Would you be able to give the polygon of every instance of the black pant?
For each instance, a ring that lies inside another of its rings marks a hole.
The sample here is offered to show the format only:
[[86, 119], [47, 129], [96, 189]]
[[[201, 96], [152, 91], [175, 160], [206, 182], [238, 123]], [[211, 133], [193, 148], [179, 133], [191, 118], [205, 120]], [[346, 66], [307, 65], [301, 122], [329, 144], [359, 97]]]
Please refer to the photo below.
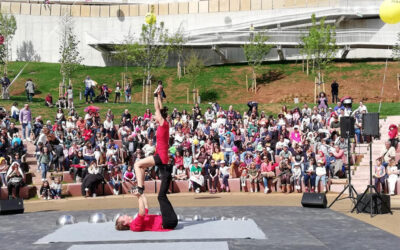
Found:
[[172, 178], [171, 174], [172, 172], [172, 166], [170, 165], [161, 165], [159, 167], [161, 183], [160, 190], [158, 196], [158, 201], [159, 201], [162, 218], [163, 224], [163, 228], [166, 229], [173, 229], [177, 226], [178, 222], [177, 216], [167, 196], [168, 189], [170, 185]]
[[339, 101], [338, 97], [338, 93], [332, 93], [332, 103], [337, 103]]
[[12, 189], [14, 186], [16, 191], [15, 194], [16, 192], [16, 197], [19, 198], [20, 187], [22, 186], [22, 183], [18, 182], [9, 182], [7, 186], [8, 188], [8, 195], [11, 196], [12, 194]]

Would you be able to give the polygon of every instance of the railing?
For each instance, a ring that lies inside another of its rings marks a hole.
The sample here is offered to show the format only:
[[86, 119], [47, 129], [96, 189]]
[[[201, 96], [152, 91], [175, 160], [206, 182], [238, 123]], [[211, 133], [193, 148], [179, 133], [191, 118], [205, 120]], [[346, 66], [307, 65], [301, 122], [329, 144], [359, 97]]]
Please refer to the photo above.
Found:
[[[357, 43], [369, 43], [379, 45], [392, 45], [391, 43], [395, 40], [396, 34], [392, 32], [379, 32], [378, 30], [368, 29], [358, 29], [346, 31], [340, 30], [336, 31], [336, 42], [339, 46]], [[188, 38], [188, 45], [204, 45], [220, 43], [231, 44], [243, 44], [248, 42], [253, 32], [247, 31], [232, 31], [228, 32], [223, 32], [204, 34], [200, 36], [193, 36]], [[300, 44], [302, 36], [307, 34], [307, 31], [268, 31], [264, 33], [269, 37], [268, 43], [275, 44], [286, 44], [291, 45]]]

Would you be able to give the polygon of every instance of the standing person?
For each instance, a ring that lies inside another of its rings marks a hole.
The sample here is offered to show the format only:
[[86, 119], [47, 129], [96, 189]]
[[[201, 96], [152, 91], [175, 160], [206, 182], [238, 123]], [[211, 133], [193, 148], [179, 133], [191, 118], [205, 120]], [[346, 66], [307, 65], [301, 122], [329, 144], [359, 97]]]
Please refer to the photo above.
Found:
[[8, 79], [6, 72], [3, 77], [0, 79], [0, 83], [2, 87], [2, 99], [9, 99], [8, 88], [9, 84], [10, 86], [10, 82], [9, 77]]
[[119, 104], [120, 101], [121, 91], [120, 83], [118, 82], [116, 83], [115, 94], [115, 99], [114, 103], [117, 103], [117, 99]]
[[132, 92], [131, 85], [129, 84], [127, 84], [125, 88], [125, 102], [128, 103], [128, 102], [131, 103], [131, 90]]
[[33, 79], [28, 79], [26, 83], [25, 84], [25, 88], [28, 102], [32, 102], [32, 97], [34, 96], [35, 90], [35, 85], [32, 80]]
[[390, 158], [389, 164], [387, 167], [388, 182], [389, 188], [389, 195], [394, 195], [396, 185], [399, 173], [398, 167], [396, 166], [394, 157], [391, 160]]
[[337, 80], [334, 80], [331, 85], [332, 102], [333, 103], [335, 103], [339, 101], [338, 95], [339, 93], [339, 84], [335, 81]]
[[[28, 104], [25, 104], [23, 109], [20, 110], [19, 116], [19, 120], [22, 125], [22, 132], [24, 142], [25, 140], [32, 141], [30, 140], [31, 128], [31, 120], [32, 118], [31, 111]], [[28, 133], [26, 135], [26, 129], [28, 129]]]
[[90, 101], [92, 104], [93, 100], [94, 92], [93, 87], [93, 83], [90, 77], [91, 76], [87, 76], [85, 80], [84, 79], [85, 89], [85, 93], [84, 93], [86, 100], [86, 104], [88, 104], [88, 98], [90, 95]]
[[66, 93], [68, 108], [70, 109], [74, 108], [73, 99], [73, 92], [72, 87], [73, 86], [69, 85], [67, 90]]
[[156, 133], [156, 153], [152, 156], [147, 157], [136, 162], [134, 166], [137, 179], [137, 188], [132, 191], [137, 196], [142, 196], [144, 189], [144, 182], [145, 170], [150, 167], [157, 165], [159, 168], [161, 179], [161, 184], [158, 196], [158, 200], [160, 204], [160, 208], [163, 222], [162, 223], [164, 229], [173, 229], [178, 223], [177, 217], [171, 204], [166, 195], [172, 178], [171, 174], [172, 172], [172, 165], [168, 164], [169, 160], [168, 154], [169, 144], [169, 125], [166, 119], [168, 115], [168, 107], [163, 107], [161, 95], [162, 91], [162, 85], [159, 85], [154, 93], [154, 101], [155, 113], [154, 117], [158, 125]]

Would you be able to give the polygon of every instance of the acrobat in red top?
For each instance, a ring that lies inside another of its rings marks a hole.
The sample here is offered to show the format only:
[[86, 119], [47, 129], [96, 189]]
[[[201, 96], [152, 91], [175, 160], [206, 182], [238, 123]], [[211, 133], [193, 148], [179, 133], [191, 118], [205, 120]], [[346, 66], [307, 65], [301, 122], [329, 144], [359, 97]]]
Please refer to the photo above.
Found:
[[156, 137], [157, 141], [156, 150], [156, 154], [158, 154], [163, 164], [168, 164], [168, 159], [169, 161], [168, 155], [169, 143], [169, 125], [168, 123], [165, 119], [162, 125], [161, 125], [157, 128]]
[[171, 231], [171, 229], [163, 229], [162, 224], [162, 216], [160, 215], [149, 215], [148, 213], [148, 209], [145, 210], [145, 215], [139, 215], [131, 222], [130, 226], [130, 230], [133, 231], [137, 232], [146, 231], [157, 231], [162, 232], [167, 231]]

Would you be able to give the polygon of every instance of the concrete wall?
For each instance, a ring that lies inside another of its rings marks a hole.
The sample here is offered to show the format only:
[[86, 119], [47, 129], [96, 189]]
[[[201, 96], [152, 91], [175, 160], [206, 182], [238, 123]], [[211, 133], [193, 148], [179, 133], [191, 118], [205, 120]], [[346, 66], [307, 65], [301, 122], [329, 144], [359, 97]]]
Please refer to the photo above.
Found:
[[[15, 13], [19, 10], [21, 14], [15, 14], [18, 28], [12, 42], [11, 51], [11, 60], [17, 60], [17, 49], [20, 49], [24, 42], [32, 42], [34, 50], [40, 57], [42, 62], [58, 62], [59, 56], [59, 27], [60, 15], [69, 14], [73, 16], [75, 33], [80, 41], [79, 50], [84, 59], [83, 64], [88, 65], [103, 66], [115, 63], [106, 55], [90, 46], [90, 44], [107, 43], [119, 43], [123, 41], [125, 36], [130, 32], [137, 36], [140, 34], [141, 26], [144, 22], [144, 15], [149, 9], [148, 5], [110, 5], [99, 6], [51, 5], [47, 7], [40, 4], [13, 3], [1, 2], [1, 10], [6, 13]], [[200, 29], [206, 29], [212, 31], [214, 27], [230, 27], [229, 25], [260, 20], [266, 17], [272, 18], [304, 12], [305, 9], [298, 8], [280, 9], [272, 9], [273, 0], [220, 0], [218, 1], [203, 1], [207, 4], [195, 1], [186, 3], [160, 4], [156, 10], [159, 14], [156, 20], [165, 22], [167, 28], [173, 32], [179, 27], [183, 27], [186, 32]], [[400, 25], [385, 25], [377, 18], [374, 19], [361, 19], [349, 21], [343, 21], [338, 29], [371, 28], [379, 30], [376, 39], [388, 33], [398, 32]], [[355, 50], [350, 51], [349, 58], [378, 57], [387, 57], [387, 50]], [[240, 62], [244, 61], [242, 48], [225, 48], [229, 62]], [[208, 57], [207, 62], [211, 64], [220, 64], [223, 60], [210, 49], [202, 49], [203, 55]], [[284, 53], [288, 55], [287, 59], [296, 59], [298, 55], [296, 50], [285, 50]], [[315, 11], [321, 10], [325, 8], [307, 8], [307, 11]], [[269, 58], [274, 60], [278, 59], [274, 51]], [[295, 0], [298, 5], [306, 0]], [[227, 16], [231, 20], [230, 24], [226, 23]], [[245, 8], [251, 9], [248, 11], [237, 11]], [[171, 11], [178, 14], [170, 16]], [[294, 3], [289, 1], [283, 1], [287, 3]], [[253, 8], [262, 10], [250, 10]], [[31, 13], [30, 15], [22, 13]]]

